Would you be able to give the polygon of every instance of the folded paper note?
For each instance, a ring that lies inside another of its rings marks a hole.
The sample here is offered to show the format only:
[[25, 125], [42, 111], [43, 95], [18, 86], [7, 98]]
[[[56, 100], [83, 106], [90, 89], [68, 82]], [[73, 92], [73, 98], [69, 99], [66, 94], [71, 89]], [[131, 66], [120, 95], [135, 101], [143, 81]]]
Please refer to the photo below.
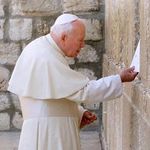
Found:
[[135, 53], [133, 57], [132, 62], [130, 66], [130, 67], [135, 66], [135, 70], [136, 72], [140, 72], [140, 40], [139, 40]]

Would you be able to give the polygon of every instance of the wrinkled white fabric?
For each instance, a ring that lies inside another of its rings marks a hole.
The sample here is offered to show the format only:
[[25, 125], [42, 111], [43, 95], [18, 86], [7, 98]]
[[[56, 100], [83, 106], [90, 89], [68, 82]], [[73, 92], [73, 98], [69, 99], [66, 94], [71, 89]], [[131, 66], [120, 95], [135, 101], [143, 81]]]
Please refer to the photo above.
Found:
[[43, 99], [57, 99], [66, 97], [78, 91], [82, 88], [88, 83], [89, 79], [78, 72], [75, 71], [70, 68], [62, 52], [51, 37], [50, 34], [47, 35], [39, 38], [30, 43], [23, 51], [18, 60], [15, 67], [10, 80], [9, 82], [8, 91], [9, 91], [18, 95], [18, 96], [22, 96]]
[[106, 101], [114, 99], [121, 96], [122, 94], [123, 89], [122, 84], [120, 77], [120, 75], [111, 75], [113, 76], [104, 77], [98, 80], [93, 80], [89, 81], [87, 85], [79, 91], [67, 97], [67, 99], [69, 99], [76, 102], [82, 102], [86, 104], [92, 104]]
[[21, 133], [19, 145], [19, 150], [80, 150], [80, 143], [79, 130], [80, 120], [78, 106], [75, 102], [70, 101], [66, 99], [52, 100], [45, 100], [35, 99], [27, 97], [20, 97], [21, 106], [24, 120]]
[[[19, 150], [57, 150], [80, 150], [79, 124], [82, 117], [82, 114], [85, 110], [81, 107], [77, 109], [74, 109], [74, 105], [76, 108], [76, 102], [84, 102], [85, 104], [90, 103], [102, 102], [104, 101], [113, 99], [121, 96], [122, 92], [122, 84], [119, 75], [114, 76], [106, 77], [102, 79], [96, 80], [98, 81], [93, 80], [88, 83], [84, 88], [73, 94], [67, 97], [66, 96], [66, 100], [73, 101], [73, 105], [68, 103], [70, 105], [62, 105], [62, 99], [56, 100], [34, 100], [34, 104], [32, 103], [33, 99], [29, 98], [21, 97], [20, 99], [23, 115], [25, 119], [23, 124], [22, 129], [19, 145]], [[75, 110], [72, 112], [68, 113], [69, 110]], [[54, 110], [51, 113], [51, 107]], [[29, 115], [24, 116], [26, 112]], [[55, 105], [51, 103], [56, 102]], [[66, 116], [63, 115], [66, 113]], [[61, 109], [60, 111], [59, 106]], [[60, 117], [59, 115], [60, 112]]]

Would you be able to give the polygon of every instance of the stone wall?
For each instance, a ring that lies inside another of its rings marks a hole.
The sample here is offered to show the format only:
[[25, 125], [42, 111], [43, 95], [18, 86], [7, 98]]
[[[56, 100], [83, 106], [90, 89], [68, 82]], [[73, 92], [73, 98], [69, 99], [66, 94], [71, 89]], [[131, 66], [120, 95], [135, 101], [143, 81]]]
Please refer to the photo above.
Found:
[[[91, 79], [96, 79], [101, 76], [102, 65], [100, 65], [101, 63], [102, 54], [104, 49], [104, 37], [103, 33], [104, 29], [104, 1], [94, 0], [44, 0], [0, 0], [0, 131], [20, 131], [22, 124], [22, 115], [17, 95], [12, 94], [7, 91], [8, 81], [10, 77], [15, 64], [21, 52], [26, 45], [31, 41], [38, 37], [49, 33], [50, 27], [54, 22], [58, 15], [62, 14], [63, 12], [67, 12], [75, 14], [85, 19], [85, 23], [87, 28], [86, 35], [86, 44], [81, 53], [77, 58], [73, 59], [67, 58], [72, 68], [73, 68], [85, 74]], [[95, 111], [99, 115], [100, 113], [99, 104], [94, 104], [89, 106], [84, 106], [90, 109]], [[91, 126], [90, 130], [97, 130], [99, 125], [98, 121]]]
[[103, 114], [103, 120], [107, 145], [108, 150], [150, 150], [150, 86], [150, 24], [150, 4], [149, 0], [118, 0], [114, 1], [110, 0], [106, 0], [105, 3], [105, 53], [103, 59], [103, 75], [106, 76], [112, 74], [118, 73], [121, 69], [125, 67], [129, 67], [137, 45], [139, 39], [141, 39], [141, 54], [140, 62], [141, 60], [140, 72], [137, 79], [131, 83], [125, 83], [124, 86], [123, 96], [121, 98], [104, 103]]

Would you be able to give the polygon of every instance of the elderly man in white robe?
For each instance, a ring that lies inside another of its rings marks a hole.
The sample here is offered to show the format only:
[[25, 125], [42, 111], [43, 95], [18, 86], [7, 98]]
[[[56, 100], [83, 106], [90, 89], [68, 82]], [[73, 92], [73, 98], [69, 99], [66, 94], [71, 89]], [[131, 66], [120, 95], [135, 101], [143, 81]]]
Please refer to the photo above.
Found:
[[134, 80], [137, 74], [134, 70], [134, 67], [128, 68], [124, 70], [119, 74], [106, 77], [96, 80], [90, 80], [82, 74], [71, 69], [66, 61], [65, 56], [72, 57], [76, 57], [84, 46], [85, 26], [82, 20], [77, 16], [70, 14], [63, 14], [57, 18], [53, 26], [52, 26], [50, 34], [36, 39], [30, 43], [25, 47], [16, 64], [10, 80], [8, 89], [9, 91], [19, 96], [24, 120], [21, 133], [19, 145], [19, 150], [80, 150], [80, 142], [79, 131], [80, 127], [92, 122], [96, 119], [95, 115], [87, 111], [85, 111], [78, 105], [81, 103], [89, 104], [101, 102], [119, 97], [122, 93], [122, 82], [128, 82]]

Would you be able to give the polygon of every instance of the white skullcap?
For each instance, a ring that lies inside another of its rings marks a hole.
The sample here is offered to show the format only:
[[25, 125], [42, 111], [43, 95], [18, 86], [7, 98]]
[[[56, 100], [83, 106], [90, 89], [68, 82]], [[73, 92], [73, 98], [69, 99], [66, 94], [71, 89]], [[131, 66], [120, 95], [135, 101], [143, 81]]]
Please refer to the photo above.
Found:
[[53, 26], [58, 25], [69, 23], [70, 23], [80, 18], [75, 15], [71, 14], [63, 14], [59, 16], [56, 20]]

